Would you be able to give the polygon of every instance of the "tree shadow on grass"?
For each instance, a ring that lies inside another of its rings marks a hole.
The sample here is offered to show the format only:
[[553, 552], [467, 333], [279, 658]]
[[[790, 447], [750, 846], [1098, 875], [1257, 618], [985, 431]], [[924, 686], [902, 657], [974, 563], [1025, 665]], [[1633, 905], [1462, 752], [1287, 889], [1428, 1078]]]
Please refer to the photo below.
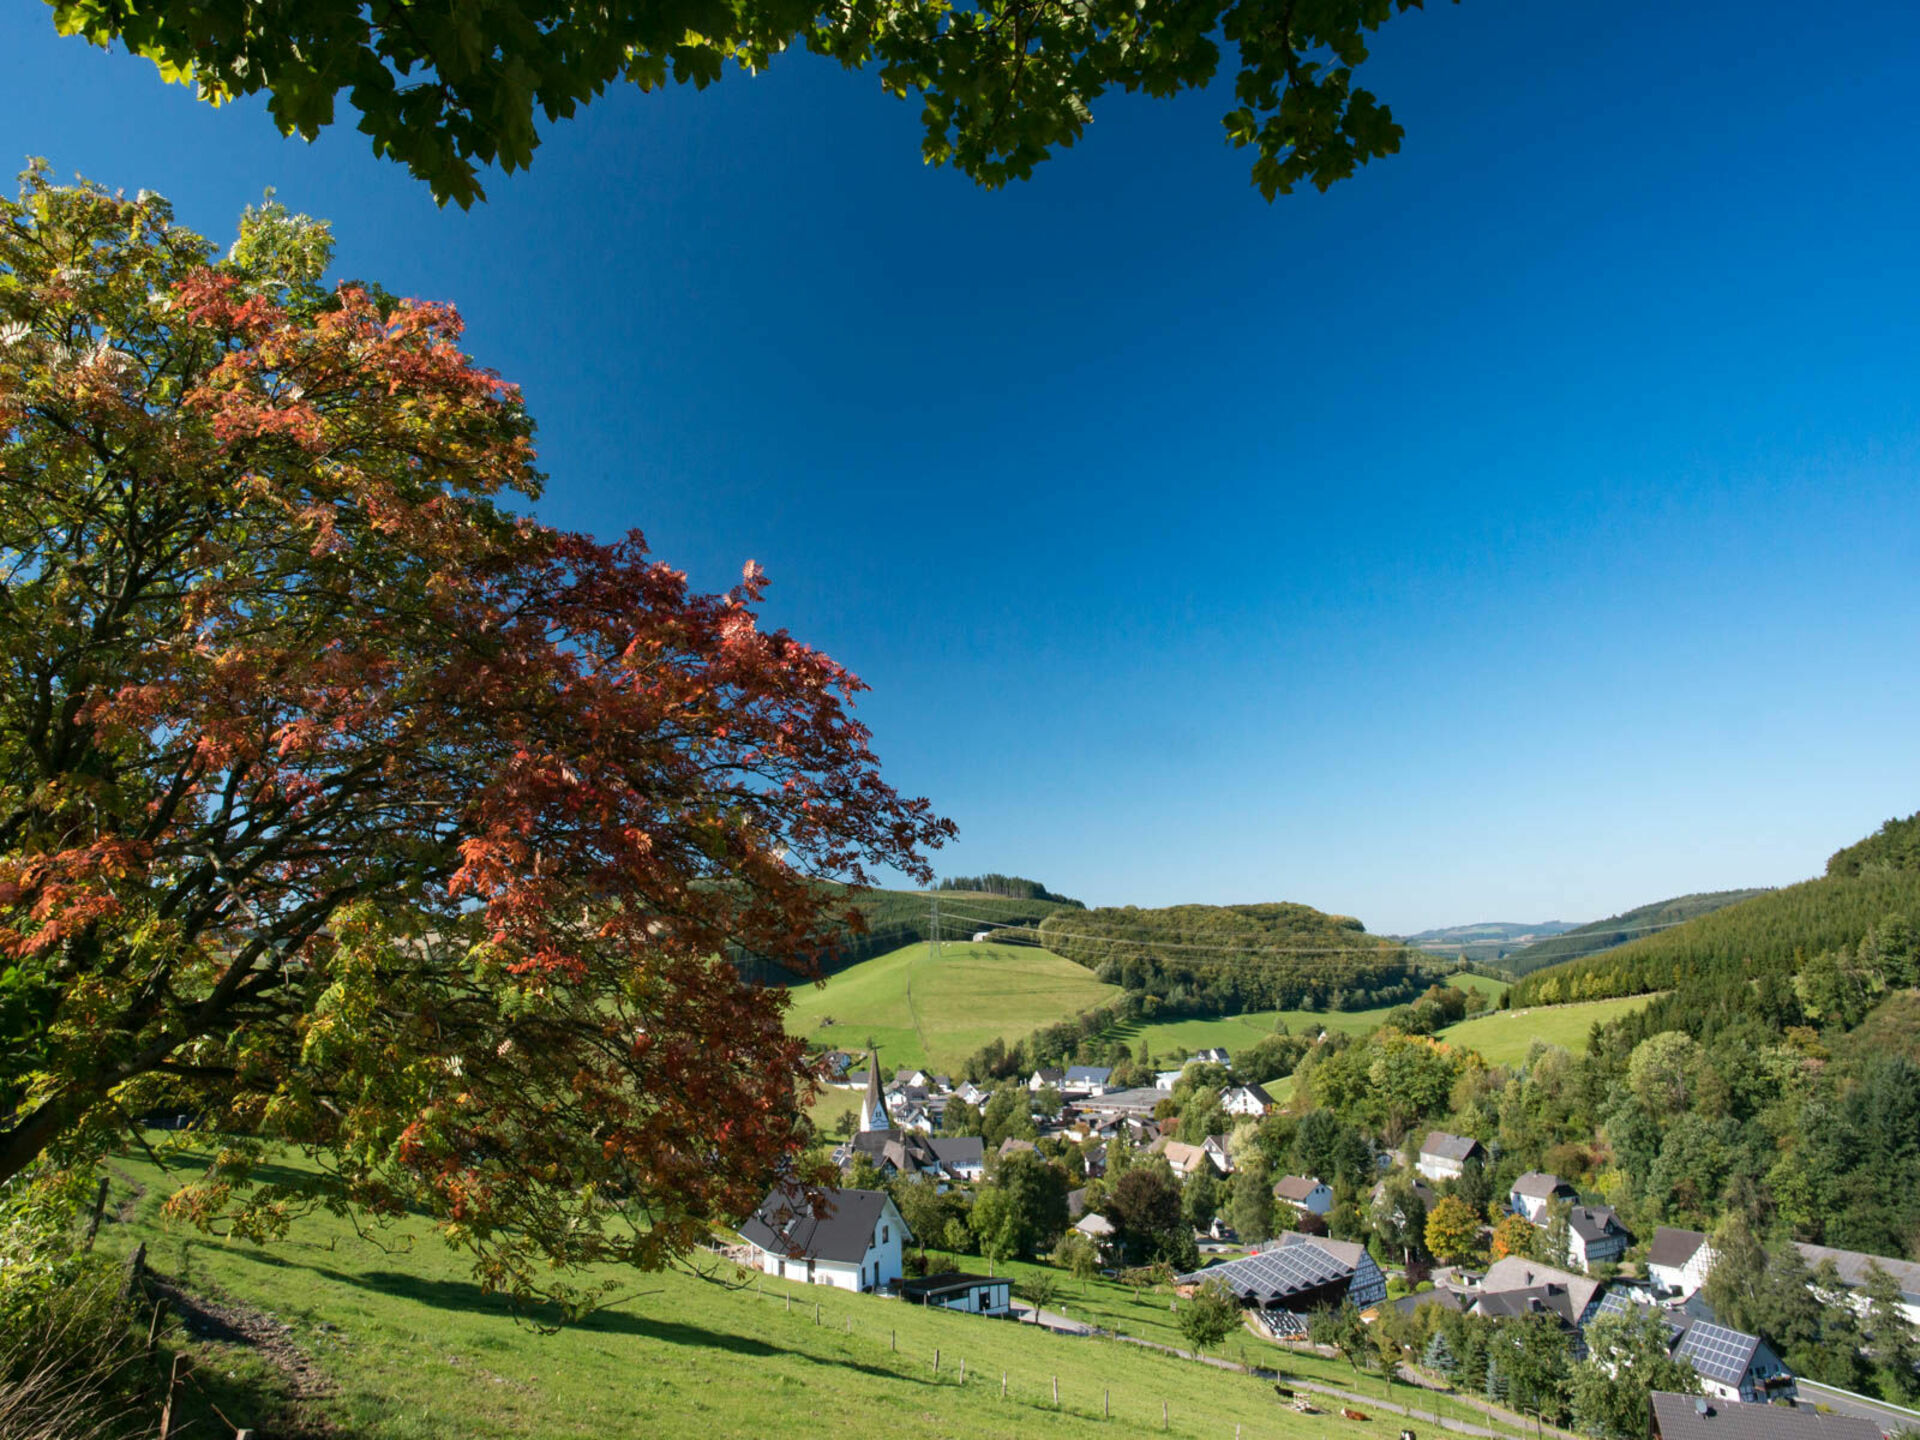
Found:
[[[305, 1271], [323, 1279], [387, 1297], [454, 1312], [513, 1321], [530, 1326], [553, 1325], [560, 1319], [552, 1307], [514, 1307], [505, 1297], [488, 1294], [475, 1282], [423, 1277], [391, 1270], [349, 1272], [261, 1251], [248, 1257], [256, 1263]], [[648, 1316], [621, 1309], [598, 1310], [565, 1328], [596, 1334], [625, 1335], [669, 1344], [721, 1351], [761, 1359], [787, 1356], [798, 1360], [922, 1386], [933, 1382], [886, 1367], [814, 1354], [676, 1320]]]

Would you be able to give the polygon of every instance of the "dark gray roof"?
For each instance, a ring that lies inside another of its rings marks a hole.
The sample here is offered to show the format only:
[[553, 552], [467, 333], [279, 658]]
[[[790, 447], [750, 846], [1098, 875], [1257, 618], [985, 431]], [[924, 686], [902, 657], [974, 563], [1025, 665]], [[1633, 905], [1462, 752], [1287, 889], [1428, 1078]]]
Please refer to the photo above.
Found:
[[984, 1164], [984, 1139], [977, 1137], [935, 1137], [926, 1142], [936, 1157], [944, 1164], [957, 1167], [978, 1167]]
[[1612, 1234], [1626, 1234], [1625, 1228], [1610, 1207], [1572, 1206], [1568, 1214], [1568, 1227], [1584, 1241], [1590, 1243]]
[[1647, 1257], [1647, 1264], [1673, 1268], [1680, 1268], [1687, 1264], [1707, 1238], [1702, 1232], [1662, 1226], [1656, 1229]]
[[1490, 1318], [1502, 1319], [1538, 1313], [1553, 1314], [1569, 1327], [1578, 1325], [1579, 1313], [1574, 1297], [1565, 1285], [1550, 1283], [1543, 1285], [1483, 1295], [1476, 1303], [1474, 1312]]
[[1421, 1147], [1421, 1154], [1443, 1158], [1464, 1161], [1481, 1149], [1479, 1142], [1471, 1138], [1436, 1130], [1428, 1133]]
[[1520, 1176], [1512, 1185], [1511, 1192], [1530, 1198], [1551, 1199], [1563, 1192], [1571, 1192], [1571, 1188], [1556, 1175], [1549, 1172], [1530, 1171]]
[[1661, 1440], [1878, 1440], [1880, 1429], [1873, 1421], [1835, 1414], [1823, 1414], [1810, 1407], [1789, 1408], [1770, 1404], [1723, 1403], [1690, 1396], [1656, 1392], [1650, 1397], [1655, 1429]]
[[1903, 1294], [1911, 1301], [1920, 1302], [1920, 1263], [1798, 1242], [1797, 1247], [1810, 1268], [1816, 1268], [1825, 1260], [1832, 1260], [1843, 1280], [1852, 1288], [1862, 1288], [1868, 1283], [1870, 1266], [1876, 1265], [1893, 1277]]
[[1394, 1309], [1402, 1315], [1415, 1315], [1425, 1305], [1436, 1305], [1445, 1310], [1456, 1312], [1462, 1311], [1465, 1307], [1458, 1293], [1450, 1289], [1438, 1287], [1428, 1291], [1418, 1292], [1404, 1296], [1394, 1302]]
[[[765, 1251], [790, 1257], [857, 1263], [865, 1258], [889, 1198], [884, 1192], [854, 1189], [822, 1190], [816, 1202], [797, 1187], [781, 1186], [772, 1191], [756, 1212], [738, 1227], [742, 1237]], [[902, 1237], [910, 1239], [905, 1222], [901, 1223]]]
[[1384, 1298], [1384, 1284], [1377, 1266], [1363, 1246], [1288, 1232], [1254, 1254], [1177, 1277], [1176, 1283], [1184, 1285], [1220, 1281], [1238, 1297], [1262, 1306], [1286, 1304], [1289, 1300], [1331, 1298], [1339, 1291], [1363, 1306]]
[[1162, 1091], [1152, 1087], [1137, 1087], [1132, 1089], [1117, 1091], [1109, 1091], [1105, 1094], [1079, 1103], [1077, 1108], [1084, 1110], [1106, 1110], [1150, 1113], [1162, 1101], [1170, 1098], [1170, 1092]]
[[961, 1272], [949, 1272], [925, 1277], [903, 1279], [899, 1286], [901, 1294], [909, 1299], [927, 1297], [981, 1286], [994, 1287], [1011, 1286], [1011, 1277], [993, 1277]]
[[1082, 1083], [1105, 1085], [1110, 1079], [1112, 1072], [1111, 1067], [1071, 1066], [1065, 1071], [1065, 1079], [1071, 1083]]

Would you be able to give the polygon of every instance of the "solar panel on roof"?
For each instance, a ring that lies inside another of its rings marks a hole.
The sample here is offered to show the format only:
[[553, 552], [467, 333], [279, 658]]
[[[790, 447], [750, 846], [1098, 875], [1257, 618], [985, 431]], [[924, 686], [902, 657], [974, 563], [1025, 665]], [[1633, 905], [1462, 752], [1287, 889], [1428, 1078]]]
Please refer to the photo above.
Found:
[[1180, 1283], [1202, 1283], [1213, 1279], [1227, 1285], [1237, 1296], [1258, 1298], [1264, 1304], [1351, 1279], [1352, 1269], [1311, 1244], [1298, 1244], [1262, 1251], [1210, 1269], [1178, 1277]]
[[1738, 1385], [1746, 1374], [1758, 1342], [1756, 1337], [1703, 1321], [1695, 1321], [1675, 1353], [1702, 1374], [1730, 1385]]

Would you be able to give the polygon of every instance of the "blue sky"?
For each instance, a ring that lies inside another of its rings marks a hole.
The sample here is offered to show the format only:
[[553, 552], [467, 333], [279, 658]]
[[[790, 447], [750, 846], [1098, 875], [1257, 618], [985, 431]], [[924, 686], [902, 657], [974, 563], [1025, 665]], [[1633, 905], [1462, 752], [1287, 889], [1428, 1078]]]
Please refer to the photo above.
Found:
[[1920, 197], [1913, 182], [1920, 11], [1883, 0], [1816, 15], [1797, 5], [1471, 1], [1397, 19], [1380, 36], [1368, 76], [1409, 132], [1404, 151], [1329, 192], [1261, 202], [1217, 126], [1224, 97], [1108, 102], [1082, 145], [1000, 194], [919, 164], [916, 110], [803, 55], [704, 92], [616, 93], [549, 134], [530, 174], [492, 178], [486, 207], [445, 211], [345, 125], [313, 145], [281, 140], [257, 105], [212, 112], [138, 61], [56, 38], [43, 5], [15, 0], [0, 13], [0, 153], [171, 197], [185, 222], [222, 239], [263, 187], [336, 224], [339, 271], [461, 306], [475, 353], [524, 387], [540, 424], [548, 520], [609, 535], [637, 525], [661, 556], [719, 588], [752, 556], [772, 573], [771, 617], [843, 660], [875, 688], [861, 705], [891, 779], [961, 824], [940, 871], [1014, 870], [1097, 904], [1296, 899], [1393, 931], [1483, 919], [1586, 919], [1683, 891], [1795, 881], [1886, 817], [1920, 808], [1920, 486]]

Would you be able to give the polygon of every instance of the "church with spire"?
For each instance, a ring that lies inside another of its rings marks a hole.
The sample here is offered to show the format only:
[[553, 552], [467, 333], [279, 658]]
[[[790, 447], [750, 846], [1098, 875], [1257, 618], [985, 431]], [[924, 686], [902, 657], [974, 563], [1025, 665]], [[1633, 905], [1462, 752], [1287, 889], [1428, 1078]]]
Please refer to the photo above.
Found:
[[887, 1110], [876, 1048], [870, 1050], [867, 1083], [860, 1109], [858, 1130], [862, 1133], [891, 1131], [893, 1127]]

